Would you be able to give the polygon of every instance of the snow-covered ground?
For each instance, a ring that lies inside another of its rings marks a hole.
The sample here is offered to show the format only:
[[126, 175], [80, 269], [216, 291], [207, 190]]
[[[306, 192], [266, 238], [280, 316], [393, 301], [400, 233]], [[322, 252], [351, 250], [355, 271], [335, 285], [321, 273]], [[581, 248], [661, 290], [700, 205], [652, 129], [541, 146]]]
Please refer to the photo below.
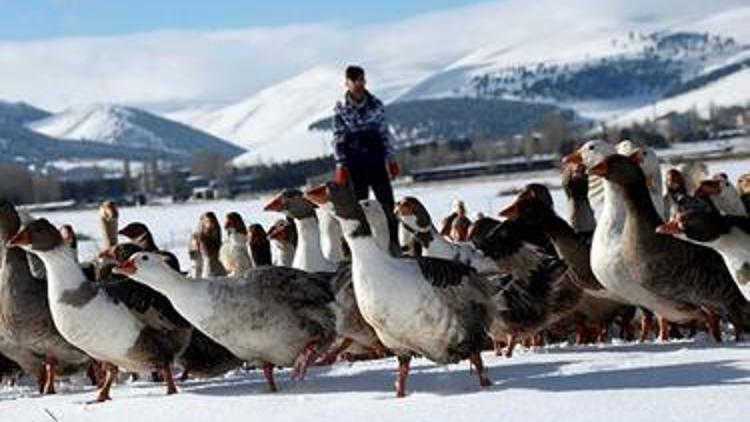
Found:
[[552, 346], [532, 352], [520, 352], [511, 359], [496, 357], [491, 352], [483, 355], [495, 385], [481, 390], [475, 375], [469, 373], [468, 364], [437, 366], [423, 359], [416, 359], [408, 382], [409, 396], [400, 400], [395, 398], [393, 387], [396, 364], [394, 358], [368, 362], [340, 363], [328, 368], [313, 368], [305, 381], [290, 381], [288, 370], [280, 372], [279, 394], [268, 394], [260, 371], [236, 373], [221, 379], [188, 382], [179, 386], [181, 393], [174, 396], [164, 396], [163, 386], [147, 382], [121, 382], [112, 390], [113, 401], [105, 404], [87, 404], [95, 395], [93, 387], [67, 387], [56, 396], [40, 397], [29, 387], [0, 387], [0, 413], [3, 421], [158, 421], [162, 422], [260, 420], [267, 422], [300, 420], [321, 421], [351, 420], [426, 421], [500, 420], [507, 421], [636, 421], [681, 422], [698, 420], [715, 422], [744, 420], [750, 410], [750, 345], [746, 343], [715, 345], [700, 340], [693, 342], [627, 344], [579, 347]]
[[[103, 405], [86, 404], [94, 397], [94, 390], [81, 381], [63, 386], [56, 397], [39, 397], [27, 380], [19, 387], [0, 386], [0, 421], [143, 421], [254, 420], [359, 420], [363, 419], [425, 421], [434, 422], [475, 418], [506, 420], [604, 421], [608, 419], [668, 422], [692, 420], [741, 421], [750, 410], [750, 345], [746, 343], [714, 345], [699, 336], [696, 340], [660, 344], [614, 343], [598, 346], [578, 347], [559, 345], [519, 353], [512, 359], [499, 358], [488, 352], [484, 356], [496, 385], [482, 392], [474, 375], [469, 375], [468, 364], [437, 366], [423, 359], [416, 359], [409, 383], [410, 396], [404, 400], [394, 399], [395, 358], [350, 364], [340, 363], [328, 368], [314, 368], [304, 382], [291, 381], [287, 371], [280, 372], [280, 394], [266, 394], [263, 378], [257, 371], [232, 373], [224, 378], [180, 384], [181, 394], [165, 397], [162, 386], [145, 381], [133, 382], [121, 381], [113, 391], [114, 401]], [[414, 195], [423, 200], [437, 220], [447, 213], [454, 199], [462, 198], [470, 211], [493, 215], [511, 201], [513, 191], [532, 181], [559, 187], [559, 175], [554, 171], [527, 174], [404, 186], [397, 187], [396, 196]], [[186, 242], [201, 213], [213, 209], [220, 217], [229, 210], [239, 210], [249, 221], [272, 222], [278, 215], [261, 212], [266, 196], [240, 201], [218, 201], [121, 209], [121, 224], [138, 220], [148, 223], [161, 247], [173, 249], [186, 264]], [[70, 223], [94, 240], [80, 243], [82, 257], [90, 256], [101, 242], [95, 210], [38, 213], [57, 224]], [[725, 171], [732, 180], [750, 170], [750, 159], [709, 163], [710, 172]], [[562, 190], [556, 189], [552, 193], [559, 212], [565, 212]]]

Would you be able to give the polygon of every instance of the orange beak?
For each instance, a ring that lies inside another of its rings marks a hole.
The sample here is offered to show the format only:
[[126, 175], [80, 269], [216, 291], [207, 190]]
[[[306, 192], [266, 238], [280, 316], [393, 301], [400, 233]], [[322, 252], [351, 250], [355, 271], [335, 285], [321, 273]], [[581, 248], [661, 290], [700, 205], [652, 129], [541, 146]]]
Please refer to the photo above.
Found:
[[521, 215], [519, 207], [516, 201], [514, 203], [499, 212], [499, 216], [503, 217], [509, 220], [516, 220], [520, 219]]
[[19, 232], [6, 242], [6, 246], [11, 247], [30, 245], [32, 242], [32, 240], [30, 232], [26, 230], [23, 230]]
[[281, 212], [285, 210], [284, 203], [281, 192], [266, 203], [263, 209], [264, 211], [268, 211]]
[[328, 194], [327, 187], [326, 185], [321, 185], [306, 192], [304, 195], [305, 198], [317, 205], [323, 205], [329, 202], [330, 198]]
[[120, 264], [113, 269], [116, 274], [127, 275], [131, 275], [136, 273], [137, 268], [133, 260], [130, 259]]
[[607, 160], [604, 160], [589, 169], [589, 173], [595, 175], [602, 177], [606, 177], [608, 175], [609, 169], [608, 163]]
[[280, 240], [284, 240], [285, 238], [284, 233], [285, 235], [285, 231], [282, 225], [276, 225], [271, 228], [267, 234], [268, 239]]
[[394, 213], [398, 216], [407, 216], [414, 215], [414, 208], [412, 204], [405, 200], [397, 202], [394, 208]]
[[673, 219], [661, 225], [656, 228], [656, 233], [667, 235], [672, 235], [681, 233], [682, 231], [678, 220]]
[[580, 152], [576, 151], [562, 158], [562, 162], [565, 164], [582, 164], [583, 162], [583, 158]]

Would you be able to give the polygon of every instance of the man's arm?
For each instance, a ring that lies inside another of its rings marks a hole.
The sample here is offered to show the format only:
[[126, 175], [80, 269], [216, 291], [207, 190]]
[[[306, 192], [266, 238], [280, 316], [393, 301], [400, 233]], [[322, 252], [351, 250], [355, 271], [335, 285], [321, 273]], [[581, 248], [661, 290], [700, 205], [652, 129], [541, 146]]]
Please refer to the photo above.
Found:
[[335, 160], [338, 165], [343, 165], [346, 158], [343, 147], [344, 137], [345, 139], [346, 127], [341, 114], [340, 106], [338, 105], [334, 108], [333, 127], [333, 137], [331, 145], [334, 153]]

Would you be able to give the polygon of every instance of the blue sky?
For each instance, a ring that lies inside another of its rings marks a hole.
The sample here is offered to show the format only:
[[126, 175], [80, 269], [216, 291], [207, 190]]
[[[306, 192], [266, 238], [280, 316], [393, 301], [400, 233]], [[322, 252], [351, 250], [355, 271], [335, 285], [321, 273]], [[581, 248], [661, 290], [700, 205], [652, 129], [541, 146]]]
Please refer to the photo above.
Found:
[[426, 12], [481, 2], [480, 0], [375, 0], [296, 0], [51, 0], [0, 0], [0, 40], [25, 40], [66, 36], [114, 35], [168, 29], [210, 29], [243, 28], [255, 26], [270, 26], [327, 21], [355, 24], [384, 22]]

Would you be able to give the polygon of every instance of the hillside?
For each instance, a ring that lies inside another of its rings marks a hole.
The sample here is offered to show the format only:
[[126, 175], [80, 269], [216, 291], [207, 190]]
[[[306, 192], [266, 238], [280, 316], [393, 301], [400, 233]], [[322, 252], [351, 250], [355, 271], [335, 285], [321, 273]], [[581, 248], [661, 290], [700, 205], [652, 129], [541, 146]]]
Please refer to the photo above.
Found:
[[0, 99], [0, 123], [9, 124], [25, 124], [48, 117], [52, 114], [23, 102], [7, 102]]
[[98, 104], [72, 108], [38, 121], [32, 122], [28, 126], [31, 130], [56, 138], [72, 141], [85, 141], [124, 148], [148, 150], [170, 156], [183, 158], [200, 151], [210, 151], [233, 157], [243, 153], [242, 149], [223, 140], [182, 124], [166, 119], [136, 108], [113, 105]]

